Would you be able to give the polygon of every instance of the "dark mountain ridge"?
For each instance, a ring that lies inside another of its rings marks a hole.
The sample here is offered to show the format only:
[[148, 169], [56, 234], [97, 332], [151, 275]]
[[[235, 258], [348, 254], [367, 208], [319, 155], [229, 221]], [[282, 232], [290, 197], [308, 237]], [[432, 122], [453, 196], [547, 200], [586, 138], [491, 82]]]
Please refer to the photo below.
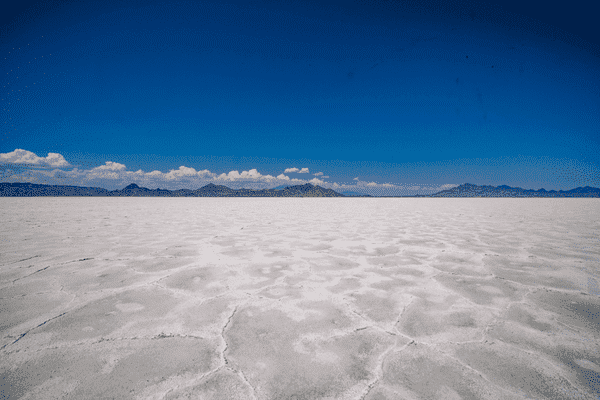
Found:
[[548, 191], [542, 188], [538, 190], [528, 189], [523, 189], [519, 187], [512, 187], [505, 185], [497, 186], [497, 187], [486, 185], [481, 186], [466, 183], [456, 187], [433, 194], [427, 195], [420, 195], [414, 197], [500, 197], [523, 198], [537, 197], [552, 198], [581, 197], [589, 197], [596, 198], [600, 197], [600, 189], [588, 186], [580, 187], [565, 191], [561, 190], [557, 191], [553, 190]]
[[[232, 189], [226, 186], [210, 183], [196, 190], [186, 189], [173, 190], [163, 189], [150, 189], [141, 187], [134, 183], [128, 185], [122, 189], [111, 190], [95, 187], [84, 187], [60, 185], [51, 185], [27, 183], [6, 183], [0, 183], [0, 197], [32, 197], [55, 196], [106, 197], [377, 197], [351, 192], [339, 193], [332, 190], [308, 183], [303, 185], [288, 186], [283, 188], [265, 189], [256, 190], [252, 189]], [[499, 197], [522, 198], [540, 197], [547, 198], [566, 198], [577, 197], [600, 198], [600, 189], [588, 186], [564, 191], [547, 190], [543, 189], [535, 190], [503, 185], [496, 187], [486, 185], [482, 186], [466, 183], [457, 187], [427, 195], [403, 196], [381, 196], [385, 197]]]
[[122, 189], [110, 190], [94, 187], [86, 187], [24, 183], [0, 183], [0, 197], [27, 197], [50, 196], [73, 196], [96, 197], [345, 197], [332, 190], [308, 183], [303, 185], [287, 186], [283, 190], [265, 189], [256, 190], [252, 189], [232, 189], [226, 186], [210, 183], [196, 190], [182, 189], [172, 191], [167, 189], [150, 189], [141, 187], [134, 183], [128, 185]]

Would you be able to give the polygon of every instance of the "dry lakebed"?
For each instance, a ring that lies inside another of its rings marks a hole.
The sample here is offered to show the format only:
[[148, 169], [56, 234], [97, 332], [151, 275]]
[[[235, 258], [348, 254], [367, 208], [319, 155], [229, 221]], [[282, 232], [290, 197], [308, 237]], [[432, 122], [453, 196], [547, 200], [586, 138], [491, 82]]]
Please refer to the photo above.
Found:
[[596, 399], [600, 399], [600, 202], [596, 199], [492, 199], [342, 198], [0, 198], [0, 399]]

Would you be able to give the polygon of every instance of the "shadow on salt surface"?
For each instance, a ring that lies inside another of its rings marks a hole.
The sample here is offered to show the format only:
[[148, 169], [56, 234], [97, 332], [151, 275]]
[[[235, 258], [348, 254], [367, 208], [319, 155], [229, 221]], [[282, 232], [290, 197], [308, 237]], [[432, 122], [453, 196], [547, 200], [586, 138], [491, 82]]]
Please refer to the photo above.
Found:
[[71, 293], [80, 294], [95, 291], [125, 288], [148, 281], [148, 277], [146, 277], [129, 268], [126, 268], [124, 263], [120, 262], [98, 261], [93, 260], [88, 263], [81, 263], [68, 269], [62, 268], [59, 270], [50, 272], [57, 276], [62, 274], [63, 289]]
[[529, 290], [517, 284], [506, 280], [489, 277], [485, 278], [461, 276], [446, 274], [442, 274], [434, 277], [435, 280], [450, 290], [459, 293], [471, 301], [479, 305], [502, 307], [507, 305], [511, 302], [522, 300]]
[[360, 266], [360, 264], [346, 258], [334, 257], [330, 256], [310, 260], [311, 269], [315, 272], [323, 272], [334, 271], [347, 270], [356, 268]]
[[10, 398], [20, 398], [26, 391], [30, 391], [25, 398], [71, 398], [75, 399], [92, 398], [133, 398], [149, 387], [154, 393], [164, 385], [170, 387], [169, 377], [180, 377], [187, 381], [214, 368], [220, 363], [219, 339], [167, 337], [165, 338], [126, 340], [112, 340], [96, 343], [92, 346], [74, 346], [45, 349], [37, 353], [25, 353], [9, 368], [3, 368], [1, 380], [13, 393], [3, 392]]
[[48, 277], [43, 278], [39, 276], [32, 276], [25, 280], [18, 281], [13, 284], [9, 284], [0, 287], [0, 300], [7, 301], [11, 300], [13, 298], [18, 298], [36, 294], [41, 294], [53, 292], [60, 292], [61, 285], [57, 279], [52, 278], [48, 279]]
[[542, 310], [537, 307], [525, 304], [513, 304], [505, 314], [506, 320], [498, 322], [489, 332], [489, 337], [546, 357], [550, 363], [563, 371], [563, 375], [569, 378], [571, 382], [578, 384], [582, 388], [587, 388], [593, 393], [600, 396], [600, 352], [600, 345], [596, 337], [586, 332], [562, 325], [556, 320], [557, 314]]
[[196, 385], [192, 385], [188, 387], [178, 388], [170, 392], [167, 397], [169, 400], [188, 399], [219, 400], [257, 400], [251, 389], [242, 376], [228, 369], [220, 369], [220, 370], [200, 380]]
[[405, 268], [412, 265], [419, 266], [414, 269], [419, 270], [423, 269], [420, 267], [423, 263], [417, 258], [419, 257], [411, 256], [403, 253], [399, 255], [392, 255], [377, 257], [367, 257], [366, 259], [369, 264], [379, 266], [383, 268]]
[[508, 393], [497, 394], [490, 391], [490, 384], [478, 372], [466, 368], [456, 360], [424, 344], [411, 343], [403, 350], [390, 353], [384, 362], [382, 378], [372, 390], [372, 394], [365, 399], [418, 399], [520, 399], [523, 397]]
[[289, 249], [281, 248], [274, 249], [270, 247], [268, 247], [265, 249], [259, 246], [257, 250], [260, 251], [264, 251], [263, 256], [266, 257], [289, 257], [293, 256], [293, 252]]
[[199, 252], [196, 246], [191, 246], [178, 245], [174, 246], [170, 246], [165, 248], [164, 250], [154, 251], [153, 255], [164, 257], [187, 258], [188, 257], [192, 258], [198, 256]]
[[381, 296], [381, 291], [369, 290], [361, 293], [351, 293], [348, 297], [360, 314], [366, 316], [371, 320], [379, 323], [394, 324], [396, 321], [398, 316], [402, 309], [403, 304], [390, 296]]
[[588, 293], [591, 295], [595, 295], [600, 296], [600, 288], [597, 280], [591, 277], [588, 277], [588, 283], [587, 287], [588, 289]]
[[340, 279], [338, 283], [332, 286], [327, 286], [327, 290], [335, 294], [342, 294], [359, 289], [364, 286], [361, 279], [357, 277], [351, 277], [349, 278], [344, 278]]
[[[24, 326], [31, 325], [30, 328], [57, 314], [72, 300], [73, 296], [64, 292], [56, 291], [57, 292], [39, 293], [40, 294], [32, 293], [7, 299], [8, 298], [1, 298], [0, 317], [0, 331], [3, 337], [0, 343], [0, 347], [12, 342], [25, 330]], [[38, 322], [32, 325], [32, 321]]]
[[568, 267], [561, 263], [553, 266], [539, 259], [533, 258], [529, 258], [526, 260], [519, 260], [509, 259], [502, 257], [486, 257], [484, 260], [486, 267], [497, 276], [506, 280], [529, 286], [567, 289], [572, 290], [581, 290], [581, 286], [572, 280], [578, 275], [581, 275], [580, 271], [572, 267]]
[[221, 250], [220, 254], [231, 257], [245, 259], [250, 259], [255, 254], [255, 250], [254, 247], [246, 246], [236, 246], [228, 250], [222, 251]]
[[[304, 270], [302, 263], [295, 260], [285, 260], [281, 262], [265, 263], [253, 263], [248, 265], [243, 268], [243, 274], [236, 283], [237, 288], [241, 290], [254, 290], [276, 284], [279, 280], [282, 285], [287, 276], [294, 276], [298, 269]], [[293, 282], [287, 281], [287, 286], [293, 285]]]
[[420, 298], [415, 299], [406, 308], [398, 325], [399, 331], [421, 341], [429, 343], [462, 342], [482, 340], [484, 329], [496, 318], [498, 313], [488, 309], [477, 307], [457, 295], [448, 295], [436, 302]]
[[366, 253], [365, 254], [366, 256], [373, 257], [378, 257], [391, 255], [399, 253], [401, 250], [398, 246], [392, 245], [389, 246], [377, 247], [374, 248], [372, 252]]
[[193, 293], [198, 299], [213, 297], [228, 291], [227, 283], [230, 278], [236, 275], [236, 272], [232, 271], [229, 267], [209, 265], [207, 266], [190, 266], [182, 271], [178, 271], [161, 280], [160, 284], [168, 288]]
[[110, 337], [118, 329], [123, 334], [124, 327], [128, 332], [128, 336], [142, 336], [147, 333], [140, 331], [135, 327], [136, 323], [142, 323], [150, 319], [163, 319], [178, 302], [168, 291], [154, 286], [150, 286], [110, 295], [82, 306], [70, 312], [58, 319], [49, 322], [24, 338], [25, 339], [33, 339], [36, 334], [52, 333], [49, 343], [89, 340]]
[[259, 398], [276, 399], [315, 399], [330, 396], [342, 396], [352, 390], [360, 392], [371, 379], [379, 356], [395, 341], [390, 335], [371, 329], [365, 329], [340, 336], [335, 336], [335, 332], [341, 329], [345, 331], [350, 328], [351, 322], [341, 311], [336, 309], [328, 302], [303, 304], [303, 309], [318, 312], [307, 314], [306, 319], [298, 320], [291, 318], [285, 313], [276, 309], [267, 310], [251, 307], [239, 310], [225, 334], [229, 346], [225, 355], [231, 365], [244, 371], [248, 380], [256, 390]]
[[556, 319], [561, 322], [568, 324], [577, 328], [581, 328], [586, 332], [600, 339], [600, 297], [571, 292], [567, 293], [544, 289], [540, 289], [528, 296], [528, 301], [545, 310], [556, 314]]
[[328, 250], [333, 248], [333, 246], [329, 244], [315, 242], [317, 243], [311, 242], [312, 243], [306, 242], [296, 242], [298, 241], [290, 243], [290, 247], [295, 249], [299, 249], [309, 251], [320, 252]]
[[282, 286], [271, 287], [258, 292], [256, 295], [259, 298], [282, 299], [295, 300], [299, 300], [303, 299], [304, 295], [304, 290], [303, 288], [286, 285], [280, 285]]
[[485, 266], [483, 261], [484, 257], [481, 253], [476, 254], [460, 253], [448, 251], [434, 257], [430, 262], [430, 266], [440, 271], [451, 273], [455, 273], [463, 275], [478, 276], [489, 276], [489, 272]]
[[500, 341], [483, 343], [471, 343], [453, 346], [452, 351], [456, 357], [466, 364], [484, 374], [491, 382], [508, 389], [516, 389], [527, 396], [538, 399], [589, 398], [591, 394], [588, 387], [576, 387], [565, 378], [569, 375], [561, 367], [549, 362], [546, 358], [534, 353], [525, 352], [519, 347], [504, 343]]
[[193, 257], [180, 257], [158, 256], [156, 257], [142, 256], [123, 261], [124, 265], [131, 268], [140, 273], [151, 273], [175, 269], [188, 265], [194, 264], [198, 260]]

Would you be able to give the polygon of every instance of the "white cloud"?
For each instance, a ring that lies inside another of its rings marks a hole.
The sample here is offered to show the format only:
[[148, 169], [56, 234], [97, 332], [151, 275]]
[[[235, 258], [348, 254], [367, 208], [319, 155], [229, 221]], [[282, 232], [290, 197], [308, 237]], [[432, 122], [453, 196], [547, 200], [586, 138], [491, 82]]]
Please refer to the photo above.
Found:
[[360, 178], [357, 177], [353, 178], [353, 180], [359, 181], [359, 179]]
[[229, 180], [231, 181], [236, 180], [240, 178], [240, 175], [238, 171], [231, 171], [227, 174], [223, 173], [217, 177], [217, 179], [222, 180]]
[[170, 172], [165, 174], [163, 174], [164, 179], [171, 180], [177, 180], [181, 178], [188, 177], [197, 177], [199, 173], [193, 168], [182, 166], [180, 166], [179, 169], [175, 170], [170, 170]]
[[197, 173], [199, 177], [213, 177], [216, 175], [210, 171], [206, 169], [204, 170], [198, 171]]
[[63, 167], [71, 166], [71, 164], [66, 161], [63, 156], [57, 153], [48, 153], [48, 157], [38, 157], [35, 153], [21, 149], [16, 149], [12, 152], [8, 153], [0, 153], [0, 163], [26, 164], [38, 166]]
[[288, 168], [284, 170], [284, 173], [291, 173], [295, 172], [300, 173], [309, 173], [309, 170], [310, 169], [306, 168], [299, 169], [295, 167], [293, 168]]
[[385, 183], [383, 184], [379, 184], [375, 182], [371, 182], [367, 183], [361, 181], [356, 185], [361, 185], [361, 186], [365, 185], [369, 187], [386, 188], [397, 188], [402, 187], [397, 185]]
[[452, 188], [459, 186], [458, 184], [444, 184], [444, 185], [439, 186], [440, 190], [444, 190]]
[[[227, 173], [218, 174], [205, 169], [199, 171], [191, 167], [184, 166], [165, 172], [157, 170], [146, 172], [140, 169], [136, 171], [128, 171], [126, 165], [107, 160], [103, 165], [89, 169], [58, 169], [70, 165], [61, 154], [49, 153], [48, 157], [39, 157], [28, 151], [18, 149], [10, 153], [0, 154], [0, 163], [24, 164], [21, 168], [7, 168], [0, 171], [0, 180], [14, 182], [33, 182], [38, 183], [104, 187], [108, 189], [121, 188], [131, 183], [150, 188], [159, 187], [172, 190], [184, 188], [195, 189], [212, 182], [236, 189], [243, 187], [255, 189], [263, 189], [286, 185], [287, 186], [309, 183], [338, 191], [352, 191], [374, 195], [393, 195], [426, 194], [438, 192], [459, 185], [451, 184], [398, 184], [361, 181], [357, 176], [352, 183], [342, 184], [324, 181], [325, 177], [322, 172], [315, 173], [312, 180], [291, 178], [283, 173], [277, 176], [263, 175], [256, 168], [241, 172], [234, 170]], [[285, 171], [308, 173], [308, 168], [292, 168]], [[41, 165], [55, 167], [50, 169], [26, 168]]]
[[126, 166], [122, 164], [110, 161], [106, 161], [104, 165], [96, 167], [90, 170], [84, 172], [85, 176], [89, 179], [100, 179], [117, 180], [121, 178], [123, 174], [121, 173], [125, 172]]
[[420, 194], [428, 194], [437, 192], [443, 189], [438, 185], [424, 185], [418, 186], [414, 185], [402, 184], [382, 183], [361, 181], [357, 178], [354, 178], [357, 182], [350, 184], [341, 184], [334, 182], [323, 182], [320, 186], [338, 191], [339, 192], [350, 191], [378, 196], [396, 196]]
[[107, 170], [114, 171], [121, 171], [126, 169], [126, 165], [110, 161], [106, 161], [104, 165], [97, 167], [93, 168], [92, 171], [103, 171]]
[[263, 175], [255, 169], [252, 169], [248, 171], [243, 171], [240, 174], [239, 171], [231, 171], [227, 174], [223, 173], [217, 176], [211, 173], [207, 170], [203, 171], [206, 174], [210, 174], [216, 180], [224, 180], [232, 182], [236, 182], [259, 183], [270, 183], [277, 182], [277, 180], [283, 180], [290, 181], [289, 177], [281, 174], [277, 177], [270, 175]]

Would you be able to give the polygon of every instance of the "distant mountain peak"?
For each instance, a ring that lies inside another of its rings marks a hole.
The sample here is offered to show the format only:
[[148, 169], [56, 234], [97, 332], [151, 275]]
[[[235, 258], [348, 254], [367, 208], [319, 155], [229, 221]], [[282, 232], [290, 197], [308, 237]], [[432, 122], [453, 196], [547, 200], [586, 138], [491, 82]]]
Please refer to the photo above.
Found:
[[577, 188], [565, 191], [547, 190], [543, 188], [537, 190], [529, 189], [525, 189], [518, 187], [512, 187], [505, 185], [501, 185], [497, 187], [486, 185], [480, 186], [466, 183], [453, 188], [429, 195], [423, 197], [600, 197], [600, 189], [591, 187], [587, 188]]
[[290, 189], [305, 188], [311, 188], [315, 186], [309, 183], [307, 183], [305, 184], [290, 186], [286, 187], [286, 189]]
[[124, 190], [128, 190], [137, 189], [141, 188], [137, 185], [138, 184], [132, 183], [130, 184], [123, 189]]

